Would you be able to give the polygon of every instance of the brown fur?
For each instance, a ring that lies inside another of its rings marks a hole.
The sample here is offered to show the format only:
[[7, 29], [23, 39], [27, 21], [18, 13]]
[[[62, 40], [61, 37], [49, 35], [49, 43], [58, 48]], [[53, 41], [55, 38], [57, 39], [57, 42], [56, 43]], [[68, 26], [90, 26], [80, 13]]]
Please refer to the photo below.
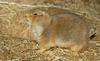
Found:
[[[31, 13], [33, 15], [27, 14], [26, 16], [28, 20], [28, 22], [31, 21], [32, 29], [36, 29], [34, 27], [36, 26], [34, 25], [39, 26], [43, 29], [42, 30], [38, 28], [37, 30], [41, 30], [40, 34], [41, 35], [37, 36], [39, 45], [41, 51], [49, 48], [53, 46], [56, 46], [69, 48], [73, 51], [79, 52], [81, 50], [85, 47], [86, 47], [89, 39], [89, 35], [88, 34], [89, 32], [87, 24], [83, 18], [75, 14], [71, 13], [59, 14], [51, 16], [47, 13], [43, 11], [38, 11]], [[36, 31], [37, 33], [39, 32], [37, 31]], [[35, 25], [38, 24], [40, 25]], [[37, 15], [34, 15], [35, 14]], [[42, 25], [44, 26], [41, 26]], [[33, 33], [34, 35], [34, 32]]]

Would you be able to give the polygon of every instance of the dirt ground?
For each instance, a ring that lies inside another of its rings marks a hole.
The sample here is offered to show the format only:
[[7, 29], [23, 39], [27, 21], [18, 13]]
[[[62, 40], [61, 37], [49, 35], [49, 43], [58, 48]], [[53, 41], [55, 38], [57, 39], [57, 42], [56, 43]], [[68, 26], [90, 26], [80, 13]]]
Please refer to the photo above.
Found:
[[[0, 61], [100, 61], [100, 1], [98, 0], [62, 0], [64, 1], [60, 0], [0, 0]], [[42, 10], [49, 13], [51, 15], [53, 15], [59, 13], [66, 13], [64, 12], [69, 11], [82, 16], [87, 19], [87, 23], [91, 26], [91, 32], [93, 28], [93, 34], [95, 31], [96, 35], [93, 39], [89, 41], [89, 46], [87, 50], [80, 53], [80, 56], [76, 57], [71, 54], [71, 51], [67, 50], [69, 49], [55, 48], [51, 49], [43, 53], [37, 53], [38, 46], [37, 42], [33, 39], [33, 36], [31, 30], [30, 31], [29, 26], [25, 21], [26, 19], [24, 15], [29, 12], [30, 12], [30, 9], [33, 10], [37, 9]]]

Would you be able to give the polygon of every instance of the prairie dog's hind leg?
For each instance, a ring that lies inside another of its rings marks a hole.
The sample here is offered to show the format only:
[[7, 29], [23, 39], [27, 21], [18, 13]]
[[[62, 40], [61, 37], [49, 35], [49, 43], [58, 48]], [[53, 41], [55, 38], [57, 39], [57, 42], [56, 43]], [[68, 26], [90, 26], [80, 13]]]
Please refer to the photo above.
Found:
[[84, 43], [74, 43], [74, 44], [70, 46], [70, 48], [74, 56], [79, 56], [79, 54], [86, 46], [86, 41], [82, 42]]

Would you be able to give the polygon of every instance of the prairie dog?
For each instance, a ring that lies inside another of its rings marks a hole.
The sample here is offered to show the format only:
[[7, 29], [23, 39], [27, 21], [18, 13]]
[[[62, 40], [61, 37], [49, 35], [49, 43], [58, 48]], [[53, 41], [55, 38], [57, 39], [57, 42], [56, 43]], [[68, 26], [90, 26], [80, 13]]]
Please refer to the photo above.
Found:
[[69, 48], [73, 51], [77, 52], [81, 51], [85, 46], [86, 48], [89, 38], [88, 32], [89, 34], [89, 32], [87, 24], [86, 24], [84, 19], [79, 16], [75, 14], [69, 13], [53, 15], [51, 16], [46, 12], [39, 10], [35, 11], [36, 12], [26, 14], [27, 19], [30, 24], [32, 25], [32, 29], [33, 33], [35, 36], [35, 37], [38, 41], [40, 50], [42, 51], [51, 47], [56, 46]]

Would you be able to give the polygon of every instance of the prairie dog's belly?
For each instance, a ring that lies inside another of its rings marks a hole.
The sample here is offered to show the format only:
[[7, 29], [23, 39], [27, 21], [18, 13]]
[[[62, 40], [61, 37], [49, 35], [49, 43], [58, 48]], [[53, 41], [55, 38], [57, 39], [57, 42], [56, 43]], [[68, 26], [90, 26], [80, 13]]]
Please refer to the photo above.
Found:
[[55, 38], [55, 45], [61, 47], [69, 47], [73, 42], [73, 40], [71, 39], [68, 40], [68, 39], [65, 40], [60, 37], [56, 37], [58, 38]]

